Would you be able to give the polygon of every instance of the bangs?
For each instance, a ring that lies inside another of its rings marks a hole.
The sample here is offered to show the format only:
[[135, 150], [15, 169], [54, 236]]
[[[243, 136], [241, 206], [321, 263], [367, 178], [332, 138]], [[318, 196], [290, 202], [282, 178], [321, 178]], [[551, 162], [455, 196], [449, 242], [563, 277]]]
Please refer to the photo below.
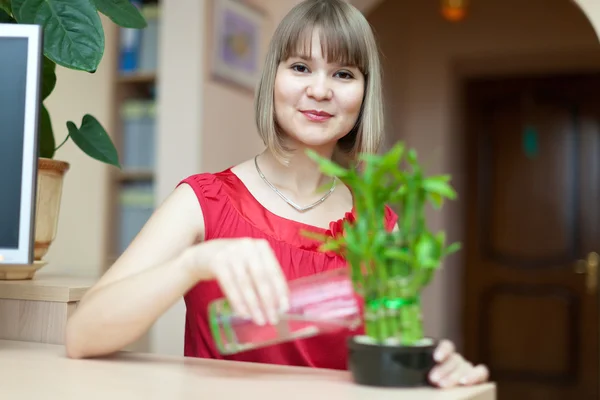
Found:
[[300, 18], [290, 20], [277, 50], [280, 56], [278, 61], [284, 61], [292, 57], [311, 58], [313, 33], [318, 32], [321, 46], [321, 53], [328, 63], [335, 63], [346, 66], [356, 67], [366, 76], [369, 69], [369, 57], [366, 43], [356, 26], [339, 14], [331, 7], [327, 7], [327, 3], [322, 3], [306, 11], [308, 12]]

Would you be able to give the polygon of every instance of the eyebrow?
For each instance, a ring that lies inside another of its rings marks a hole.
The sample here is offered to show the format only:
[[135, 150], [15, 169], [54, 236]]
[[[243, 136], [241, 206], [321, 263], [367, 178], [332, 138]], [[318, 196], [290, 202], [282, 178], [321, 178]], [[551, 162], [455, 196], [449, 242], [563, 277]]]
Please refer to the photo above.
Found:
[[[343, 68], [349, 68], [360, 69], [357, 65], [347, 64], [340, 63], [336, 61], [333, 61], [329, 62], [328, 60], [327, 64], [335, 65], [336, 67]], [[307, 56], [300, 54], [296, 54], [298, 55], [293, 55], [289, 58], [298, 58], [308, 62], [314, 61], [312, 56]]]

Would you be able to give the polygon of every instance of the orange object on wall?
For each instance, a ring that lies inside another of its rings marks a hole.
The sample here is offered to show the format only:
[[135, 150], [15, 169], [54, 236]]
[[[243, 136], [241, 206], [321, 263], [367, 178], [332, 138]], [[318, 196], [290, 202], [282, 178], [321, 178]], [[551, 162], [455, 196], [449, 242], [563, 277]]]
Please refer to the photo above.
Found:
[[441, 12], [444, 18], [449, 21], [453, 22], [457, 22], [462, 20], [466, 17], [467, 11], [468, 0], [441, 0]]

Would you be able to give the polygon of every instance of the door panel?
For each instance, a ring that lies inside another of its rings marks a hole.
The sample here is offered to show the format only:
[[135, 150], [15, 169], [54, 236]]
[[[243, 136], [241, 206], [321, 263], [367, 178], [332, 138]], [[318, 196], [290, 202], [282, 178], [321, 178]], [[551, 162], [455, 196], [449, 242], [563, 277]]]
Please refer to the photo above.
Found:
[[499, 383], [498, 394], [500, 400], [598, 399], [599, 361], [598, 298], [593, 283], [598, 277], [584, 273], [588, 264], [581, 261], [591, 252], [600, 252], [599, 221], [600, 111], [600, 76], [578, 76], [469, 81], [466, 85], [467, 158], [468, 168], [467, 218], [464, 333], [466, 356], [491, 367], [492, 379]]

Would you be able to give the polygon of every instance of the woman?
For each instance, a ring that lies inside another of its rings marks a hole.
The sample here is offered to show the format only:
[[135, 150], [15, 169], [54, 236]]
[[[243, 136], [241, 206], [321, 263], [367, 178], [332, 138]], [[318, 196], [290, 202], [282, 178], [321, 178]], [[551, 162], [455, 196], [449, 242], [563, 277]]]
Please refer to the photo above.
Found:
[[[317, 337], [223, 357], [215, 349], [207, 322], [207, 303], [225, 294], [238, 312], [249, 315], [259, 324], [276, 322], [278, 310], [286, 310], [288, 301], [286, 281], [344, 266], [344, 260], [318, 251], [316, 242], [298, 234], [303, 229], [324, 233], [332, 221], [341, 221], [352, 208], [352, 196], [347, 187], [321, 174], [316, 165], [304, 155], [307, 148], [342, 162], [355, 157], [357, 152], [376, 152], [383, 133], [382, 98], [380, 64], [376, 43], [368, 23], [359, 11], [341, 0], [307, 0], [296, 6], [280, 24], [271, 42], [256, 99], [256, 118], [258, 130], [267, 149], [255, 157], [220, 173], [194, 175], [184, 180], [158, 209], [125, 252], [82, 300], [78, 309], [68, 322], [66, 344], [68, 355], [74, 358], [97, 356], [117, 351], [141, 337], [160, 316], [183, 295], [187, 306], [185, 344], [185, 356], [341, 369], [346, 368], [345, 332]], [[443, 387], [483, 382], [489, 373], [484, 366], [474, 367], [455, 352], [450, 342], [444, 340], [436, 350], [437, 365], [432, 371], [431, 380]], [[394, 228], [397, 217], [389, 208], [385, 219], [390, 230]], [[324, 195], [315, 189], [326, 184], [332, 188]]]

